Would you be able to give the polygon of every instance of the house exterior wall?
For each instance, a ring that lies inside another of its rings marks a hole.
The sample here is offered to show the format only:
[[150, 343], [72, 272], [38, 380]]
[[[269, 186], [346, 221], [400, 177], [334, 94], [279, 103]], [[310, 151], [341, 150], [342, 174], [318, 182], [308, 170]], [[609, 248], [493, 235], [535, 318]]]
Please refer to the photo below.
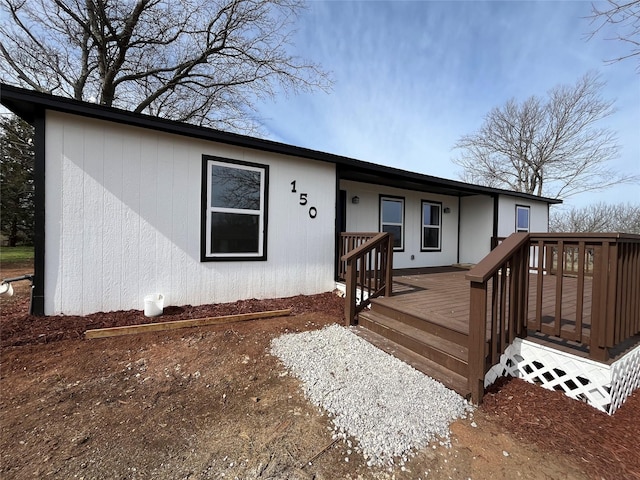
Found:
[[[458, 232], [458, 218], [459, 206], [457, 197], [410, 191], [377, 185], [341, 180], [339, 189], [347, 191], [346, 212], [346, 232], [376, 232], [380, 230], [380, 195], [386, 195], [404, 198], [405, 211], [404, 224], [404, 252], [394, 251], [393, 268], [411, 268], [450, 265], [457, 262]], [[441, 251], [421, 251], [420, 247], [421, 239], [421, 207], [421, 201], [442, 202], [443, 211], [447, 206], [451, 212], [442, 214]], [[359, 196], [359, 204], [353, 204], [351, 200], [355, 196]]]
[[[334, 287], [335, 165], [321, 161], [304, 160], [108, 122], [48, 111], [46, 133], [45, 314], [87, 314], [99, 311], [142, 309], [144, 295], [160, 292], [165, 295], [165, 305], [218, 303], [250, 298], [270, 298], [329, 291]], [[200, 262], [201, 226], [201, 180], [202, 158], [204, 154], [269, 165], [267, 261]], [[298, 195], [307, 192], [308, 204], [301, 207]], [[308, 210], [313, 205], [318, 215], [311, 219]], [[296, 193], [292, 192], [291, 181], [296, 181]]]
[[479, 195], [460, 197], [460, 263], [465, 263], [476, 264], [485, 256], [490, 252], [490, 241], [493, 234], [493, 198], [489, 196]]
[[530, 232], [548, 232], [549, 211], [548, 204], [545, 202], [532, 200], [504, 195], [499, 195], [499, 202], [498, 225], [498, 237], [506, 237], [516, 231], [516, 205], [526, 206], [530, 207]]

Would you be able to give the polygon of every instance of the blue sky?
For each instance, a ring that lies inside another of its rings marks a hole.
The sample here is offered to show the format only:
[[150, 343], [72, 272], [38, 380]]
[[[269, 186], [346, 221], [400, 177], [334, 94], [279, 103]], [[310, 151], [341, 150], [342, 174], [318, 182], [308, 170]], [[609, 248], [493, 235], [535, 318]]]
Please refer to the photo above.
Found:
[[[372, 1], [311, 1], [297, 24], [294, 53], [318, 63], [331, 72], [335, 83], [330, 93], [317, 92], [298, 95], [279, 95], [258, 105], [265, 136], [278, 141], [441, 177], [457, 179], [459, 170], [450, 160], [459, 153], [452, 148], [460, 136], [476, 131], [491, 108], [502, 105], [512, 97], [522, 101], [531, 95], [544, 96], [549, 89], [559, 84], [572, 84], [589, 70], [597, 70], [607, 84], [602, 93], [604, 99], [615, 100], [616, 113], [602, 123], [617, 132], [622, 155], [612, 165], [623, 172], [640, 174], [640, 76], [636, 71], [636, 59], [605, 66], [603, 60], [627, 53], [622, 43], [606, 40], [607, 32], [587, 41], [591, 3], [584, 1], [503, 2], [429, 1], [398, 2]], [[640, 185], [625, 185], [594, 193], [582, 194], [566, 200], [565, 204], [579, 207], [597, 201], [639, 203]]]

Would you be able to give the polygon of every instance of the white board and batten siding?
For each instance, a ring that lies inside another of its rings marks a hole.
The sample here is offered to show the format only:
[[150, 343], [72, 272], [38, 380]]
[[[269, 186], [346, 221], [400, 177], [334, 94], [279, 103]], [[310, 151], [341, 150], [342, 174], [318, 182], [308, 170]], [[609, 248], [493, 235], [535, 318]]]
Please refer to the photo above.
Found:
[[[339, 187], [346, 192], [346, 232], [376, 232], [380, 230], [380, 195], [385, 195], [404, 198], [405, 217], [404, 222], [404, 251], [394, 251], [393, 268], [413, 268], [433, 266], [451, 265], [457, 262], [458, 227], [458, 218], [459, 206], [457, 197], [405, 190], [395, 188], [357, 182], [342, 180]], [[448, 207], [449, 213], [442, 213], [441, 249], [437, 251], [421, 251], [422, 207], [422, 201], [433, 202], [441, 202], [443, 211]], [[351, 201], [355, 195], [360, 199], [356, 205]]]
[[[46, 145], [46, 167], [45, 314], [87, 314], [100, 311], [142, 309], [144, 296], [151, 293], [163, 293], [166, 305], [219, 303], [251, 298], [273, 298], [330, 291], [334, 285], [335, 165], [328, 163], [304, 160], [108, 122], [48, 111], [47, 116]], [[267, 261], [200, 262], [201, 176], [203, 154], [269, 165]], [[299, 195], [307, 193], [308, 204], [301, 207]], [[318, 215], [311, 219], [308, 208], [314, 206]], [[291, 181], [296, 181], [297, 194], [292, 192]]]
[[549, 223], [549, 206], [546, 202], [527, 199], [505, 195], [499, 195], [498, 223], [498, 237], [507, 237], [516, 231], [516, 205], [529, 207], [530, 211], [529, 217], [530, 221], [529, 232], [547, 232]]
[[476, 264], [490, 252], [491, 246], [491, 238], [493, 234], [493, 198], [485, 195], [475, 195], [471, 196], [460, 197], [460, 263], [467, 264]]

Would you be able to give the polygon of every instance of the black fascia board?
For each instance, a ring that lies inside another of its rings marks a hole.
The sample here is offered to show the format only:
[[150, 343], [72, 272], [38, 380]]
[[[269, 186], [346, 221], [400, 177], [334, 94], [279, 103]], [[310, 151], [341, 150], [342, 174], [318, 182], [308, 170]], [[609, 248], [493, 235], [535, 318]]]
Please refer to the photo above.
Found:
[[0, 83], [0, 102], [11, 111], [27, 121], [32, 122], [37, 111], [46, 109], [170, 133], [247, 148], [290, 156], [332, 163], [336, 164], [340, 171], [360, 172], [395, 179], [406, 184], [431, 185], [445, 190], [452, 190], [462, 195], [474, 195], [478, 194], [491, 195], [499, 194], [519, 197], [554, 204], [562, 203], [562, 200], [543, 197], [501, 189], [470, 184], [463, 182], [408, 171], [342, 156], [273, 141], [209, 128], [86, 102], [35, 91]]

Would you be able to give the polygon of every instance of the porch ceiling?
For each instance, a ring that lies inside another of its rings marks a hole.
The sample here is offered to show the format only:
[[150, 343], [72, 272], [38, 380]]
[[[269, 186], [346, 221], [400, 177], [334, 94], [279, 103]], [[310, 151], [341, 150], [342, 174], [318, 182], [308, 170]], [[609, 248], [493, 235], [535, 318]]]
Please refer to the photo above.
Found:
[[427, 178], [418, 180], [400, 176], [373, 173], [365, 170], [349, 169], [341, 169], [340, 174], [340, 179], [360, 182], [391, 187], [408, 190], [433, 193], [458, 197], [471, 195], [486, 194], [485, 192], [474, 191], [457, 186], [447, 185], [437, 181], [431, 181]]

